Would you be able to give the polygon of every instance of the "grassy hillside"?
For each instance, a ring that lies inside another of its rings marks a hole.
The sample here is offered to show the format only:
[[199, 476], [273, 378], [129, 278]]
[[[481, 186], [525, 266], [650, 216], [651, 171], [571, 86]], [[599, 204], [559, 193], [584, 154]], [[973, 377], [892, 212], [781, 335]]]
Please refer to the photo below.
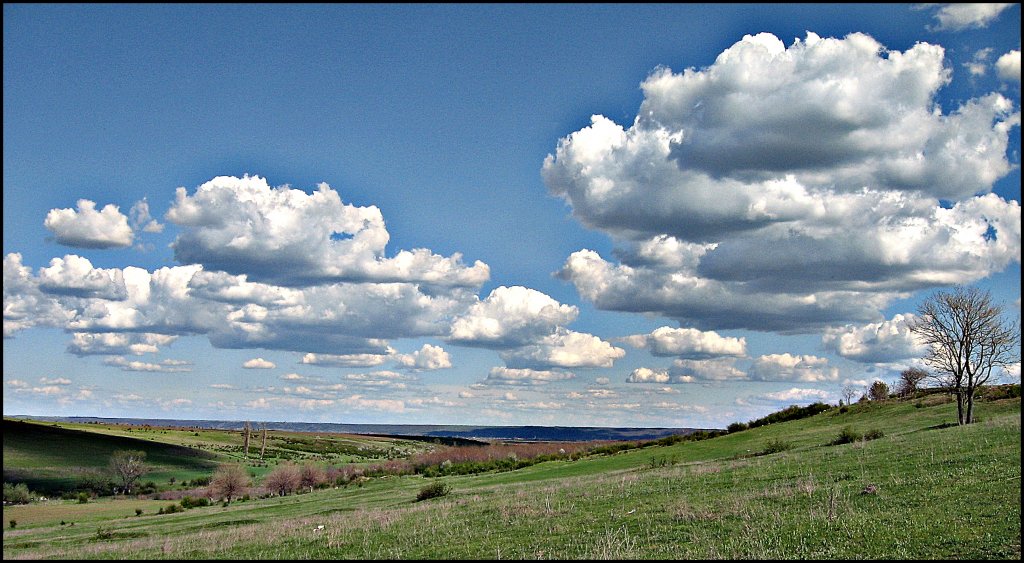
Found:
[[26, 482], [31, 490], [49, 494], [73, 489], [89, 478], [90, 470], [105, 470], [114, 450], [140, 450], [145, 452], [147, 464], [154, 468], [145, 478], [165, 480], [174, 475], [181, 479], [207, 475], [217, 467], [216, 455], [195, 449], [138, 438], [112, 435], [62, 427], [56, 424], [45, 424], [3, 419], [3, 434], [4, 481]]
[[[856, 405], [841, 413], [836, 409], [805, 419], [766, 426], [704, 441], [653, 447], [573, 461], [545, 462], [518, 471], [446, 478], [453, 492], [445, 497], [415, 503], [418, 490], [431, 481], [418, 476], [379, 478], [356, 486], [158, 515], [148, 505], [138, 517], [127, 503], [119, 513], [117, 501], [4, 507], [4, 520], [17, 519], [17, 529], [4, 531], [4, 557], [109, 558], [420, 558], [443, 559], [494, 558], [546, 559], [551, 558], [780, 558], [925, 558], [1016, 559], [1020, 557], [1020, 398], [980, 403], [981, 422], [967, 427], [948, 426], [955, 420], [954, 406], [934, 396], [925, 401]], [[831, 445], [844, 429], [881, 436], [874, 440]]]
[[413, 440], [334, 434], [315, 434], [281, 431], [269, 431], [265, 456], [268, 464], [260, 464], [256, 460], [261, 444], [260, 435], [254, 434], [250, 440], [250, 457], [243, 458], [243, 434], [238, 431], [209, 429], [81, 423], [48, 423], [3, 419], [4, 451], [4, 482], [24, 482], [33, 490], [47, 495], [82, 487], [98, 471], [106, 471], [112, 453], [117, 450], [141, 450], [147, 453], [147, 463], [151, 468], [142, 481], [154, 481], [163, 487], [172, 477], [178, 482], [210, 476], [220, 464], [247, 461], [251, 472], [259, 476], [270, 470], [270, 462], [313, 460], [326, 463], [362, 463], [390, 457], [402, 457], [430, 449], [434, 445]]

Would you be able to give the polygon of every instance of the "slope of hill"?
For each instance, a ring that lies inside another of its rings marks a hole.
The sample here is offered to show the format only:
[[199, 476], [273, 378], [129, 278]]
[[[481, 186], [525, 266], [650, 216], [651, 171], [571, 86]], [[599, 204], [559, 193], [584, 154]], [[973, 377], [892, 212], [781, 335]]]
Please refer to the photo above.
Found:
[[[453, 491], [447, 496], [416, 503], [417, 492], [431, 481], [418, 476], [380, 478], [347, 487], [158, 515], [148, 508], [138, 517], [126, 507], [122, 516], [112, 517], [106, 504], [56, 504], [58, 512], [39, 516], [43, 506], [4, 507], [4, 520], [18, 519], [18, 528], [4, 532], [4, 557], [332, 559], [625, 558], [684, 559], [692, 558], [831, 559], [905, 558], [1014, 559], [1020, 558], [1020, 397], [980, 403], [981, 422], [965, 427], [953, 426], [955, 407], [939, 396], [922, 400], [859, 405], [702, 441], [646, 448], [572, 461], [545, 462], [516, 471], [444, 478]], [[859, 434], [875, 437], [841, 444], [841, 437]], [[59, 520], [75, 521], [74, 527], [57, 525]]]

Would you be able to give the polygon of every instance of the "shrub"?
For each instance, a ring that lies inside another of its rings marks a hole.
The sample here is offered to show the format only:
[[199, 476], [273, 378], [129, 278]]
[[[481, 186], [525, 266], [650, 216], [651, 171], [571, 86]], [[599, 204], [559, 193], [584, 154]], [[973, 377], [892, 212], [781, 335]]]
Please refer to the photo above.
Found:
[[854, 431], [851, 427], [848, 426], [843, 428], [835, 440], [831, 441], [831, 445], [838, 445], [855, 442], [859, 440], [863, 437], [859, 432]]
[[291, 463], [287, 463], [278, 466], [270, 473], [266, 476], [263, 483], [266, 488], [280, 496], [284, 496], [294, 492], [301, 486], [301, 471], [297, 466]]
[[747, 423], [738, 422], [734, 422], [730, 424], [728, 424], [727, 431], [729, 434], [749, 429]]
[[11, 519], [9, 522], [9, 524], [11, 529], [15, 529], [17, 524], [17, 522], [15, 519]]
[[864, 440], [872, 440], [884, 437], [884, 432], [879, 429], [872, 429], [864, 434]]
[[5, 503], [22, 504], [26, 504], [30, 502], [33, 497], [25, 483], [12, 484], [4, 482], [3, 486], [3, 499]]
[[209, 506], [210, 502], [208, 498], [204, 497], [199, 497], [195, 498], [190, 496], [184, 496], [180, 502], [181, 506], [186, 509]]
[[168, 506], [159, 510], [157, 514], [170, 514], [182, 512], [186, 509], [177, 504], [169, 504]]
[[136, 508], [135, 511], [136, 516], [141, 516], [143, 512], [144, 511], [140, 508]]
[[759, 456], [782, 452], [794, 448], [793, 444], [780, 439], [770, 439], [765, 445], [764, 449], [763, 449], [754, 455]]
[[225, 498], [227, 505], [234, 498], [241, 495], [249, 485], [249, 476], [241, 466], [237, 465], [230, 465], [219, 468], [215, 473], [211, 482], [210, 487], [212, 494]]
[[440, 481], [436, 481], [421, 488], [416, 498], [416, 502], [434, 498], [445, 496], [451, 492], [451, 489], [449, 485]]
[[78, 494], [77, 499], [77, 500], [79, 504], [83, 504], [88, 503], [90, 497], [88, 493], [83, 491]]

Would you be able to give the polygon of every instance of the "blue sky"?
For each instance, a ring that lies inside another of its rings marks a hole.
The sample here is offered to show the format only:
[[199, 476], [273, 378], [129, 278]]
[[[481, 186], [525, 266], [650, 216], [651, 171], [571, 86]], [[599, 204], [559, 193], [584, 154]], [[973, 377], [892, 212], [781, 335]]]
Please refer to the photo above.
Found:
[[[313, 5], [44, 6], [4, 4], [4, 414], [416, 423], [722, 427], [794, 404], [838, 400], [843, 386], [892, 380], [921, 355], [905, 325], [922, 297], [956, 283], [981, 285], [1020, 317], [1020, 7], [1014, 5]], [[1019, 366], [1001, 377], [1019, 381]]]

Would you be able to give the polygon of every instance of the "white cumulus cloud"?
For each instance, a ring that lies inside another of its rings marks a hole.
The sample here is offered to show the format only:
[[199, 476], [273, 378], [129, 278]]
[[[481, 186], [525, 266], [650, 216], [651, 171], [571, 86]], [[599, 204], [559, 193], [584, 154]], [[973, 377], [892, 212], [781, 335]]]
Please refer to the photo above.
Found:
[[939, 24], [930, 29], [937, 31], [945, 30], [954, 31], [975, 28], [983, 28], [993, 21], [1006, 9], [1013, 5], [1012, 3], [956, 3], [954, 4], [925, 4], [924, 7], [931, 7], [936, 10], [935, 16]]
[[642, 85], [645, 97], [635, 121], [627, 128], [595, 114], [589, 126], [566, 136], [546, 160], [541, 172], [550, 191], [566, 200], [581, 223], [609, 234], [616, 240], [618, 265], [585, 248], [571, 255], [558, 274], [601, 309], [660, 314], [701, 330], [737, 328], [804, 333], [837, 324], [876, 322], [889, 303], [913, 290], [979, 280], [1020, 261], [1020, 205], [987, 192], [1015, 167], [1006, 158], [1010, 132], [1020, 124], [1020, 113], [1011, 100], [996, 92], [969, 99], [945, 114], [938, 108], [937, 92], [951, 81], [942, 46], [920, 43], [903, 52], [888, 49], [866, 34], [855, 33], [838, 40], [810, 34], [788, 46], [774, 36], [764, 33], [744, 38], [720, 54], [711, 66], [675, 72], [658, 68]]
[[1021, 80], [1021, 53], [1019, 49], [1013, 50], [999, 57], [995, 64], [998, 76], [1003, 80], [1020, 84]]
[[385, 248], [390, 238], [378, 207], [359, 207], [343, 203], [338, 193], [324, 182], [311, 194], [285, 186], [272, 188], [264, 178], [246, 176], [242, 178], [221, 176], [204, 183], [190, 196], [185, 188], [178, 188], [174, 204], [166, 214], [166, 219], [184, 229], [173, 244], [176, 259], [185, 264], [202, 264], [206, 270], [219, 270], [236, 275], [246, 274], [250, 281], [295, 287], [334, 282], [407, 282], [443, 286], [479, 287], [489, 276], [489, 266], [479, 261], [471, 266], [463, 265], [459, 254], [443, 258], [425, 249], [404, 250], [392, 257], [385, 256]]
[[460, 344], [499, 348], [505, 348], [532, 343], [554, 332], [558, 327], [573, 322], [579, 313], [576, 307], [562, 304], [542, 292], [521, 286], [502, 286], [491, 291], [487, 298], [471, 306], [467, 313], [455, 319], [451, 327], [451, 341]]
[[571, 380], [576, 376], [571, 372], [548, 370], [518, 369], [503, 367], [493, 367], [483, 383], [489, 385], [520, 385], [524, 386], [543, 385], [555, 381]]
[[742, 357], [746, 355], [746, 339], [742, 338], [723, 337], [713, 331], [706, 332], [690, 328], [681, 328], [661, 327], [646, 335], [633, 335], [623, 339], [626, 343], [639, 348], [649, 348], [652, 354], [659, 356], [677, 356], [693, 359], [707, 358], [721, 356], [731, 356]]
[[134, 238], [134, 234], [128, 223], [128, 218], [120, 212], [117, 206], [110, 203], [97, 212], [95, 202], [81, 198], [77, 203], [77, 209], [51, 209], [44, 220], [44, 226], [54, 234], [57, 242], [66, 246], [96, 249], [116, 248], [130, 246]]
[[783, 391], [768, 393], [760, 397], [771, 401], [786, 402], [794, 402], [799, 403], [813, 401], [826, 401], [832, 399], [832, 394], [824, 390], [809, 388], [794, 388]]
[[622, 358], [626, 354], [623, 349], [616, 347], [596, 336], [564, 329], [560, 329], [553, 334], [543, 338], [537, 343], [502, 352], [501, 356], [508, 366], [514, 368], [526, 368], [542, 370], [550, 368], [582, 368], [611, 367], [615, 360]]
[[891, 320], [857, 326], [851, 325], [826, 330], [822, 338], [823, 346], [843, 357], [865, 363], [888, 363], [915, 358], [921, 358], [927, 351], [910, 330], [908, 325], [913, 319], [913, 315], [896, 314]]
[[259, 357], [245, 361], [241, 366], [246, 369], [273, 369], [277, 365], [270, 361], [264, 359]]
[[751, 366], [748, 373], [752, 379], [766, 381], [788, 381], [811, 382], [837, 381], [839, 376], [838, 369], [828, 365], [828, 359], [809, 355], [792, 355], [788, 353], [765, 355], [758, 357]]
[[433, 370], [451, 368], [452, 366], [450, 355], [441, 347], [428, 344], [424, 344], [421, 349], [410, 355], [397, 355], [396, 358], [400, 365], [419, 370]]

